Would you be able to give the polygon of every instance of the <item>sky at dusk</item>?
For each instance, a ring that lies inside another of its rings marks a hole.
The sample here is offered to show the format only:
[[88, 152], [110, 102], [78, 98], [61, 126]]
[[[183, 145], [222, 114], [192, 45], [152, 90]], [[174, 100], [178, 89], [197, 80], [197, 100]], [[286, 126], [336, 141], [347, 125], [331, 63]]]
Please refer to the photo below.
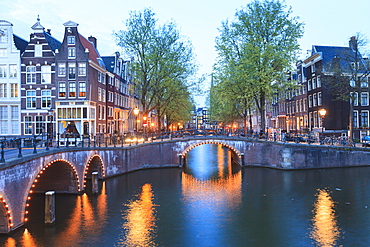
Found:
[[[236, 12], [252, 1], [248, 0], [230, 0], [226, 1], [214, 0], [190, 0], [186, 1], [160, 0], [106, 0], [102, 1], [70, 0], [57, 1], [43, 0], [34, 1], [16, 0], [0, 0], [0, 19], [12, 22], [14, 33], [28, 41], [29, 35], [32, 31], [31, 27], [36, 21], [39, 14], [43, 26], [47, 29], [51, 29], [52, 35], [61, 41], [64, 33], [64, 23], [70, 20], [79, 23], [79, 32], [86, 37], [91, 35], [96, 37], [98, 50], [101, 55], [111, 55], [120, 50], [115, 44], [113, 36], [114, 31], [125, 29], [125, 22], [129, 17], [129, 11], [142, 11], [146, 6], [152, 9], [160, 23], [171, 21], [176, 23], [181, 34], [185, 36], [192, 42], [197, 60], [200, 66], [199, 74], [210, 74], [217, 55], [215, 48], [215, 39], [219, 34], [218, 29], [226, 19], [233, 20]], [[285, 0], [286, 5], [292, 7], [293, 16], [298, 16], [301, 22], [305, 22], [305, 32], [303, 38], [299, 40], [302, 52], [301, 59], [313, 45], [324, 45], [347, 46], [349, 38], [359, 32], [363, 34], [370, 39], [370, 16], [368, 12], [370, 8], [370, 1], [358, 0], [345, 1], [329, 0]]]

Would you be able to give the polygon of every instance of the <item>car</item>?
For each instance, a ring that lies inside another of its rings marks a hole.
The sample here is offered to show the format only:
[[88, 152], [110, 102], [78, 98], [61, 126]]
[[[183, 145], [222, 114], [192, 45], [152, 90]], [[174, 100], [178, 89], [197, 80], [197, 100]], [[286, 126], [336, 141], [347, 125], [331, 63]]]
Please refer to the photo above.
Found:
[[364, 136], [362, 140], [362, 147], [370, 147], [370, 136]]

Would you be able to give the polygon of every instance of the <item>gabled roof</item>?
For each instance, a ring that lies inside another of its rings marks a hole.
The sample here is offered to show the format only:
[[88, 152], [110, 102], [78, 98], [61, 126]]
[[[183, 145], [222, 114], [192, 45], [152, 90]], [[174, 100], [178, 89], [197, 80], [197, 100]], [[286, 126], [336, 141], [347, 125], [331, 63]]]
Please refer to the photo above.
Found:
[[62, 43], [56, 39], [48, 33], [44, 31], [44, 36], [50, 47], [53, 52], [55, 52], [56, 49], [59, 49]]
[[106, 68], [109, 72], [114, 73], [115, 60], [115, 56], [104, 56], [100, 57], [102, 58], [105, 64]]
[[13, 33], [13, 38], [15, 45], [18, 50], [20, 50], [21, 54], [25, 51], [28, 44], [28, 42], [20, 37], [14, 34]]
[[[350, 63], [352, 61], [354, 61], [355, 54], [356, 54], [354, 50], [353, 49], [349, 47], [339, 46], [327, 46], [313, 45], [312, 52], [314, 54], [319, 53], [321, 56], [323, 62], [323, 66], [327, 66], [328, 65], [332, 62], [334, 58], [336, 58], [340, 59], [340, 64], [343, 69], [349, 69]], [[363, 59], [362, 58], [361, 54], [358, 54], [358, 55], [361, 61]]]
[[93, 44], [87, 39], [83, 36], [84, 35], [79, 34], [80, 39], [82, 44], [86, 51], [87, 48], [89, 52], [89, 59], [97, 64], [101, 67], [105, 69], [106, 67], [102, 58], [101, 58], [99, 53]]

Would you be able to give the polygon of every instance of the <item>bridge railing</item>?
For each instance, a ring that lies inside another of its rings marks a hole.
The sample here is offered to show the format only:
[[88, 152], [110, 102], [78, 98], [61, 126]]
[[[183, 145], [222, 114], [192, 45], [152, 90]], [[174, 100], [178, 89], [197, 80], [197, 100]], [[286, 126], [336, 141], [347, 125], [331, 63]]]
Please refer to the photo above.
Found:
[[[120, 147], [136, 145], [148, 142], [155, 142], [176, 139], [218, 137], [225, 139], [230, 138], [238, 138], [250, 140], [256, 140], [270, 142], [298, 143], [327, 145], [348, 146], [356, 146], [352, 141], [342, 137], [327, 137], [319, 139], [314, 136], [307, 135], [289, 134], [280, 135], [265, 133], [255, 133], [251, 132], [245, 133], [242, 131], [232, 131], [200, 130], [163, 131], [158, 133], [139, 133], [128, 135], [106, 135], [101, 134], [94, 136], [87, 135], [85, 136], [70, 136], [66, 135], [63, 139], [59, 134], [52, 139], [44, 139], [33, 136], [16, 138], [12, 137], [8, 138], [4, 137], [0, 137], [0, 163], [4, 163], [7, 159], [20, 158], [24, 155], [33, 154], [53, 149], [79, 147], [84, 147], [88, 148], [95, 147]], [[364, 147], [369, 147], [365, 145]]]

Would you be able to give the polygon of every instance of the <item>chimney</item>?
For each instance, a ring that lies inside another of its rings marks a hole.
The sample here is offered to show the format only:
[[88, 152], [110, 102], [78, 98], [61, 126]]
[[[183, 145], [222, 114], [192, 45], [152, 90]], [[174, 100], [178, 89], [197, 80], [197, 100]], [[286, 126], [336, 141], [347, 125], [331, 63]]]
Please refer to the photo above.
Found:
[[97, 39], [95, 37], [91, 36], [87, 38], [89, 39], [88, 40], [93, 43], [95, 48], [97, 48]]
[[350, 39], [349, 43], [349, 47], [353, 49], [353, 50], [357, 50], [357, 41], [355, 36], [352, 36]]
[[51, 29], [47, 29], [47, 32], [50, 36], [51, 34]]

